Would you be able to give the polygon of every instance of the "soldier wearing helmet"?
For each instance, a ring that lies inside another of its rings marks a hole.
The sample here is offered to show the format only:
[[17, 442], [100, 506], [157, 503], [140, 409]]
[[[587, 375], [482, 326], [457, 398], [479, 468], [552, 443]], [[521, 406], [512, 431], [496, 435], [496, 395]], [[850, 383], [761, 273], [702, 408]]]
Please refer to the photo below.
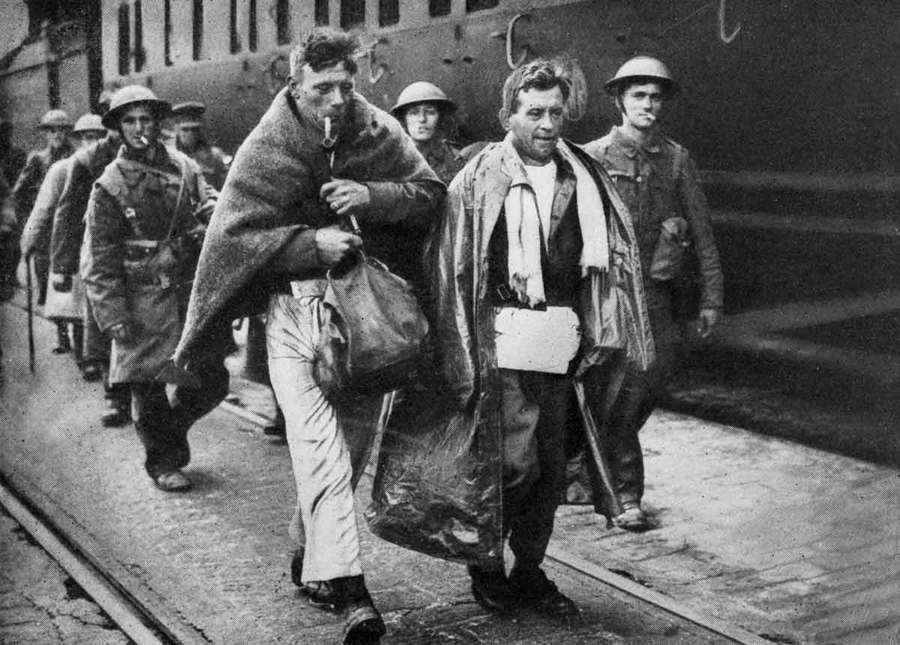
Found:
[[[16, 243], [18, 248], [19, 237], [34, 205], [39, 189], [49, 167], [57, 161], [70, 155], [73, 151], [68, 136], [72, 128], [72, 122], [65, 110], [53, 109], [44, 114], [37, 125], [45, 137], [45, 146], [41, 149], [30, 152], [26, 162], [12, 190], [15, 209], [17, 232]], [[49, 272], [49, 262], [47, 256], [39, 254], [34, 256], [35, 264], [35, 271], [39, 285], [38, 304], [43, 305], [46, 297], [47, 283]], [[68, 341], [59, 337], [59, 348], [67, 351]], [[18, 256], [14, 265], [18, 263]]]
[[[208, 187], [197, 165], [188, 156], [164, 146], [159, 141], [161, 122], [168, 114], [170, 105], [145, 87], [133, 85], [118, 90], [111, 99], [109, 111], [101, 118], [104, 126], [118, 131], [124, 145], [96, 181], [87, 206], [82, 278], [100, 329], [113, 337], [109, 379], [113, 383], [125, 383], [130, 386], [135, 427], [146, 451], [145, 468], [157, 487], [165, 491], [182, 491], [190, 487], [190, 481], [181, 470], [191, 458], [187, 436], [190, 426], [219, 403], [227, 391], [227, 373], [221, 361], [203, 366], [196, 383], [181, 381], [163, 369], [174, 350], [181, 332], [184, 312], [214, 194]], [[176, 386], [172, 397], [167, 396], [166, 386], [169, 381]]]
[[12, 144], [12, 123], [4, 118], [0, 118], [0, 303], [12, 297], [16, 283], [16, 271], [19, 261], [18, 228], [16, 220], [14, 204], [10, 192], [26, 161], [26, 153]]
[[391, 109], [391, 113], [401, 124], [413, 140], [417, 148], [441, 180], [448, 184], [465, 163], [458, 150], [446, 140], [453, 132], [452, 114], [456, 111], [456, 106], [439, 87], [429, 82], [417, 81], [404, 88], [398, 97], [396, 103]]
[[[657, 360], [648, 373], [632, 371], [626, 378], [612, 415], [611, 432], [614, 443], [611, 462], [620, 503], [625, 511], [613, 520], [623, 529], [639, 531], [649, 527], [649, 521], [641, 505], [644, 485], [642, 454], [638, 433], [652, 411], [675, 367], [680, 336], [679, 319], [686, 315], [695, 316], [694, 325], [701, 338], [708, 336], [720, 318], [723, 302], [723, 279], [708, 208], [694, 165], [686, 149], [663, 134], [661, 124], [667, 103], [680, 89], [667, 67], [657, 58], [637, 55], [625, 62], [605, 86], [614, 99], [621, 116], [621, 124], [613, 127], [607, 135], [586, 145], [585, 150], [601, 162], [612, 177], [633, 218], [639, 248], [649, 315], [657, 352]], [[693, 264], [693, 255], [699, 268], [699, 311], [687, 313], [680, 305], [688, 266]]]
[[[457, 107], [439, 87], [429, 82], [419, 81], [410, 84], [402, 90], [390, 112], [400, 123], [438, 178], [448, 185], [465, 164], [466, 158], [447, 139], [455, 130], [453, 115]], [[401, 256], [396, 259], [398, 272], [409, 278], [420, 294], [427, 294], [427, 289], [422, 270], [422, 253], [425, 243], [425, 230], [415, 231], [405, 230], [402, 234], [406, 241]]]
[[1, 172], [9, 188], [14, 184], [26, 161], [26, 155], [25, 151], [13, 145], [12, 136], [13, 130], [13, 126], [12, 122], [4, 118], [0, 118], [0, 174]]
[[203, 118], [206, 108], [204, 104], [198, 101], [190, 101], [173, 105], [171, 113], [176, 125], [175, 138], [176, 148], [191, 157], [199, 165], [208, 184], [217, 190], [221, 190], [228, 170], [228, 159], [221, 148], [211, 145], [208, 141], [204, 127]]
[[15, 234], [16, 226], [14, 210], [9, 194], [9, 186], [4, 175], [0, 172], [0, 303], [6, 302], [13, 297], [15, 288], [14, 278], [17, 265], [10, 263], [19, 255], [16, 249]]
[[[22, 255], [48, 258], [54, 213], [73, 157], [69, 156], [54, 163], [50, 166], [41, 185], [21, 238]], [[79, 288], [66, 293], [57, 292], [51, 283], [48, 289], [44, 311], [44, 316], [57, 322], [59, 344], [53, 353], [64, 353], [73, 348], [76, 362], [83, 367], [83, 329], [82, 320], [84, 304], [83, 290]], [[106, 133], [98, 115], [86, 114], [78, 119], [72, 133], [79, 141], [79, 147], [85, 147]], [[72, 333], [71, 344], [69, 336], [70, 325]]]
[[[71, 290], [79, 269], [80, 255], [84, 234], [84, 217], [93, 184], [116, 155], [121, 143], [118, 132], [104, 128], [100, 115], [92, 115], [92, 119], [104, 129], [104, 136], [97, 141], [79, 148], [70, 158], [70, 163], [54, 215], [50, 243], [51, 277], [53, 289], [61, 294]], [[85, 379], [92, 381], [104, 378], [104, 396], [107, 406], [99, 419], [104, 427], [122, 426], [130, 422], [130, 393], [126, 384], [110, 384], [107, 377], [110, 352], [110, 339], [98, 329], [89, 300], [85, 299], [84, 318], [84, 355], [82, 361], [82, 374]], [[102, 115], [108, 110], [112, 92], [104, 89], [96, 100]], [[97, 131], [91, 131], [89, 138]]]

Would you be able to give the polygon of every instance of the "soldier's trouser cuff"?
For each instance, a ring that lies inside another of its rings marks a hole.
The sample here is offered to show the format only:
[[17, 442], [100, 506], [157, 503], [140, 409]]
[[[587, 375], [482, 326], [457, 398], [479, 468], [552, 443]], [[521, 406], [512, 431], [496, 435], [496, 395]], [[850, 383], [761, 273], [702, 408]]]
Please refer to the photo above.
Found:
[[169, 404], [165, 389], [165, 383], [130, 383], [134, 403], [133, 407], [135, 428], [139, 438], [144, 446], [146, 455], [145, 469], [153, 479], [159, 474], [187, 466], [190, 459], [190, 451], [187, 436], [188, 425], [179, 422]]

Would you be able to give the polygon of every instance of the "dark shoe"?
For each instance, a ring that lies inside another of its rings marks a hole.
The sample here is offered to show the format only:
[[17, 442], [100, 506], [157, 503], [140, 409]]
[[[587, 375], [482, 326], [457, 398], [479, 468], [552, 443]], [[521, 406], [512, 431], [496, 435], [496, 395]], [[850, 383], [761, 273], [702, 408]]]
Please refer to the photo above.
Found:
[[311, 606], [328, 611], [335, 611], [341, 608], [344, 599], [340, 589], [336, 587], [333, 581], [311, 581], [305, 584], [302, 579], [302, 568], [305, 549], [301, 547], [294, 553], [291, 563], [291, 580], [299, 589], [300, 594], [306, 597], [307, 601]]
[[636, 532], [640, 532], [648, 530], [650, 526], [647, 516], [641, 508], [639, 504], [635, 502], [623, 504], [623, 512], [613, 518], [613, 523], [618, 527], [628, 531]]
[[485, 609], [492, 612], [503, 613], [511, 610], [514, 604], [514, 599], [505, 573], [502, 569], [490, 570], [473, 565], [468, 565], [468, 570], [471, 580], [471, 588], [472, 594], [476, 601]]
[[380, 614], [374, 606], [371, 599], [351, 602], [345, 609], [345, 623], [342, 644], [347, 645], [377, 645], [382, 637], [386, 632], [386, 626]]
[[291, 574], [291, 579], [294, 585], [301, 588], [305, 586], [302, 580], [302, 568], [305, 550], [302, 546], [293, 553], [290, 570]]
[[263, 428], [263, 434], [268, 437], [286, 439], [286, 429], [284, 417], [279, 411], [272, 423]]
[[308, 604], [314, 607], [322, 610], [331, 612], [340, 611], [346, 603], [345, 596], [334, 582], [329, 580], [323, 581], [312, 581], [299, 585], [299, 592], [306, 597]]
[[131, 420], [130, 408], [111, 404], [101, 415], [101, 422], [104, 427], [120, 427], [128, 424]]
[[556, 585], [546, 577], [545, 573], [539, 568], [520, 568], [514, 567], [509, 578], [509, 585], [516, 600], [517, 604], [551, 617], [566, 618], [577, 616], [580, 612], [574, 602], [559, 591]]
[[335, 587], [341, 592], [345, 599], [343, 610], [345, 622], [342, 643], [346, 645], [377, 645], [382, 637], [386, 632], [386, 627], [380, 614], [375, 607], [370, 595], [365, 586], [363, 576], [354, 576], [335, 580]]
[[190, 480], [179, 470], [175, 470], [160, 473], [152, 478], [156, 487], [165, 492], [182, 492], [191, 488], [192, 484]]
[[264, 426], [263, 430], [263, 434], [270, 437], [277, 438], [282, 438], [286, 437], [286, 430], [284, 425], [274, 424]]
[[51, 351], [55, 354], [62, 354], [72, 352], [72, 347], [68, 331], [68, 327], [66, 323], [61, 323], [57, 322], [57, 347]]
[[82, 367], [81, 372], [83, 380], [90, 382], [96, 382], [101, 380], [103, 376], [102, 369], [100, 366], [93, 364], [89, 364]]

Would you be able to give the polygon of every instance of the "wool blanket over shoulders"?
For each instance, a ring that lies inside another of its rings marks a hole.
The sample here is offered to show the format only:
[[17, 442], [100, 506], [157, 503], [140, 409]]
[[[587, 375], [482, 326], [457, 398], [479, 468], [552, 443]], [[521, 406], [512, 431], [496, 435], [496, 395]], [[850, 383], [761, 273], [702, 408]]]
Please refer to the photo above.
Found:
[[[180, 368], [216, 352], [215, 344], [223, 326], [235, 318], [260, 312], [279, 277], [268, 270], [274, 258], [297, 236], [338, 222], [318, 196], [321, 185], [332, 177], [363, 182], [370, 190], [371, 208], [359, 217], [364, 233], [375, 224], [393, 223], [434, 209], [446, 190], [395, 119], [355, 94], [351, 101], [348, 120], [335, 146], [333, 169], [322, 143], [323, 132], [300, 112], [286, 88], [277, 95], [269, 109], [237, 151], [217, 203], [207, 231], [186, 316], [184, 332], [173, 358]], [[324, 276], [324, 268], [312, 266], [310, 274], [289, 277], [301, 279]]]

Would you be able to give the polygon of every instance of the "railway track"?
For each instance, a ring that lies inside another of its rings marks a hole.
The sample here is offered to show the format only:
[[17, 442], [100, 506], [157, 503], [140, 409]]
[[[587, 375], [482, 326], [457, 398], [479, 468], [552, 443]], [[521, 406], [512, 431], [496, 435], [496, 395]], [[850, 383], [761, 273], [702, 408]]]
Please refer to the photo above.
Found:
[[[141, 645], [179, 643], [198, 645], [212, 642], [199, 629], [185, 621], [171, 603], [157, 594], [140, 576], [118, 561], [62, 508], [38, 487], [19, 476], [11, 480], [5, 473], [15, 472], [0, 459], [3, 474], [0, 478], [0, 503], [44, 549], [55, 560], [72, 576], [130, 639]], [[625, 577], [582, 559], [558, 546], [551, 545], [546, 556], [551, 563], [568, 570], [576, 578], [599, 589], [626, 595], [651, 612], [661, 612], [699, 628], [713, 639], [748, 645], [760, 645], [772, 642], [741, 628], [699, 613], [664, 595]], [[259, 426], [264, 425], [264, 418], [233, 403], [222, 403], [225, 410]]]
[[11, 472], [4, 467], [0, 474], [0, 505], [18, 522], [25, 532], [45, 550], [84, 590], [87, 594], [110, 618], [122, 632], [138, 645], [169, 645], [175, 643], [190, 645], [201, 645], [211, 643], [198, 630], [184, 621], [136, 575], [108, 555], [105, 548], [99, 543], [50, 498], [38, 488], [19, 478], [12, 484], [5, 473]]

